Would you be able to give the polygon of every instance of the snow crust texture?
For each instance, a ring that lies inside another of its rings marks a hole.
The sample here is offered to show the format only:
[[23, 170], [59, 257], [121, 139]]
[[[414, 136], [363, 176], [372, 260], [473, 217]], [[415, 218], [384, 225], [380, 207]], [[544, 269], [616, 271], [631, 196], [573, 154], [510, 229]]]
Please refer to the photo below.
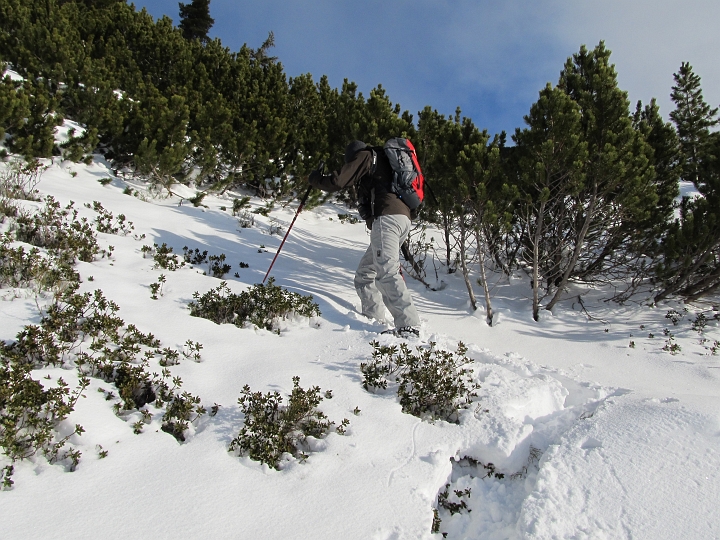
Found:
[[625, 396], [604, 401], [591, 418], [577, 423], [555, 444], [550, 447], [541, 461], [535, 488], [523, 503], [518, 524], [524, 538], [717, 538], [720, 533], [715, 515], [720, 494], [720, 472], [713, 466], [720, 458], [718, 443], [720, 435], [716, 420], [686, 410], [675, 402], [652, 400], [637, 400]]

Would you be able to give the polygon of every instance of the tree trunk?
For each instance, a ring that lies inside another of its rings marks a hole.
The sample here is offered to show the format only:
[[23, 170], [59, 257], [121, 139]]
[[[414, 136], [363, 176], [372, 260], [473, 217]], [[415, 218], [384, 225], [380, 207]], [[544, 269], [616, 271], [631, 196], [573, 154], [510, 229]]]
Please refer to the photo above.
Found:
[[450, 235], [450, 220], [447, 214], [443, 214], [443, 223], [445, 240], [446, 250], [446, 259], [447, 269], [448, 273], [451, 273], [451, 258]]
[[473, 311], [477, 311], [477, 303], [469, 277], [469, 271], [466, 262], [466, 250], [467, 230], [464, 221], [464, 216], [459, 216], [460, 232], [460, 241], [459, 243], [461, 267], [464, 279], [468, 292], [472, 309]]
[[584, 242], [585, 237], [589, 228], [594, 215], [595, 207], [597, 200], [597, 184], [595, 184], [593, 192], [582, 227], [576, 239], [575, 248], [572, 256], [563, 274], [560, 282], [557, 286], [557, 290], [554, 296], [544, 309], [551, 310], [558, 301], [579, 258]]
[[538, 293], [539, 283], [539, 247], [542, 235], [542, 230], [544, 219], [544, 214], [546, 203], [544, 200], [540, 206], [536, 215], [536, 228], [533, 240], [533, 274], [532, 278], [533, 298], [533, 319], [537, 322], [539, 319], [539, 297]]
[[484, 290], [486, 309], [486, 321], [488, 326], [492, 326], [493, 318], [493, 312], [491, 303], [489, 287], [487, 282], [485, 264], [484, 265], [485, 259], [484, 251], [480, 248], [484, 243], [482, 242], [480, 237], [482, 233], [476, 230], [476, 241], [478, 248], [479, 264], [482, 284]]

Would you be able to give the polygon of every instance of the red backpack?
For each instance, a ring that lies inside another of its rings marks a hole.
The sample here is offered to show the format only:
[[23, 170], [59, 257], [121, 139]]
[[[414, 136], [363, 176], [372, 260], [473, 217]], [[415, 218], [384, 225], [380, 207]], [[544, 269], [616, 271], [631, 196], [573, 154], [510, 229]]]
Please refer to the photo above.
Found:
[[415, 210], [423, 203], [424, 197], [425, 179], [420, 167], [415, 147], [408, 139], [396, 137], [388, 140], [383, 148], [393, 171], [393, 179], [391, 183], [391, 191], [397, 195], [411, 210]]

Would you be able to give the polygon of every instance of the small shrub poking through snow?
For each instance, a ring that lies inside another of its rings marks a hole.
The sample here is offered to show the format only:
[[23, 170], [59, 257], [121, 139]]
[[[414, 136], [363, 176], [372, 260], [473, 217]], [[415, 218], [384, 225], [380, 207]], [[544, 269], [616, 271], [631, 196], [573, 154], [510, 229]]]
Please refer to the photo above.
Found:
[[73, 410], [77, 401], [89, 383], [87, 378], [81, 378], [78, 386], [73, 391], [60, 377], [55, 388], [33, 379], [31, 373], [33, 366], [29, 363], [12, 362], [4, 352], [0, 349], [0, 447], [5, 455], [13, 461], [26, 459], [41, 453], [51, 463], [69, 458], [71, 462], [70, 469], [73, 470], [79, 461], [80, 453], [73, 449], [60, 453], [72, 435], [79, 435], [85, 430], [78, 424], [71, 433], [63, 437], [58, 432], [58, 425], [65, 420]]
[[[462, 512], [464, 510], [469, 511], [466, 501], [462, 499], [466, 497], [470, 497], [471, 493], [471, 489], [467, 488], [463, 490], [454, 490], [455, 497], [453, 498], [450, 493], [450, 484], [448, 483], [443, 491], [438, 494], [438, 505], [445, 509], [452, 515]], [[456, 501], [452, 499], [457, 499], [457, 503]]]
[[183, 257], [184, 262], [193, 265], [207, 264], [209, 274], [217, 278], [221, 278], [232, 269], [231, 265], [225, 263], [226, 258], [225, 254], [207, 256], [209, 251], [205, 250], [202, 252], [197, 248], [193, 251], [186, 246], [182, 248], [184, 253]]
[[153, 259], [155, 262], [153, 269], [161, 268], [172, 271], [175, 271], [185, 266], [185, 261], [179, 261], [177, 255], [173, 253], [173, 248], [164, 243], [161, 245], [154, 243], [153, 248], [145, 244], [141, 249], [144, 259], [148, 255], [152, 255]]
[[303, 296], [297, 293], [293, 293], [274, 284], [274, 280], [271, 277], [266, 285], [258, 284], [239, 294], [231, 293], [226, 281], [221, 282], [220, 286], [201, 295], [196, 291], [193, 295], [194, 301], [189, 304], [191, 316], [206, 318], [218, 324], [231, 323], [241, 328], [248, 322], [258, 327], [279, 333], [278, 321], [295, 315], [309, 318], [320, 315], [319, 305], [312, 302], [312, 296]]
[[379, 388], [387, 389], [389, 379], [398, 383], [397, 391], [403, 411], [421, 418], [440, 419], [452, 422], [458, 422], [458, 410], [469, 407], [480, 385], [474, 380], [471, 369], [467, 367], [473, 361], [466, 356], [467, 348], [463, 343], [459, 343], [455, 353], [435, 348], [436, 344], [432, 341], [427, 348], [416, 346], [417, 354], [412, 353], [406, 343], [396, 346], [382, 346], [376, 341], [372, 341], [373, 352], [371, 362], [361, 364], [360, 368], [363, 375], [363, 385], [366, 390]]
[[134, 230], [134, 224], [126, 219], [125, 214], [120, 214], [116, 217], [109, 211], [104, 208], [101, 203], [93, 200], [93, 204], [86, 203], [84, 206], [99, 213], [95, 220], [96, 228], [98, 232], [102, 233], [126, 236]]
[[5, 204], [10, 199], [38, 200], [36, 187], [40, 181], [43, 174], [49, 167], [41, 165], [39, 161], [35, 160], [27, 162], [16, 162], [12, 163], [0, 173], [0, 200]]
[[101, 253], [103, 257], [110, 254], [100, 248], [91, 225], [86, 218], [78, 218], [78, 213], [72, 202], [63, 209], [53, 197], [49, 196], [45, 200], [45, 207], [31, 215], [26, 212], [20, 212], [11, 227], [14, 232], [16, 240], [47, 249], [49, 253], [58, 259], [72, 264], [77, 259], [86, 262], [94, 261], [96, 255]]
[[[297, 375], [293, 380], [293, 389], [286, 406], [279, 392], [252, 392], [249, 386], [245, 385], [238, 401], [245, 418], [244, 425], [237, 436], [230, 444], [229, 451], [236, 451], [275, 469], [279, 469], [282, 456], [287, 453], [304, 461], [308, 457], [305, 452], [311, 449], [308, 443], [308, 437], [320, 438], [331, 431], [332, 422], [317, 407], [323, 399], [320, 388], [316, 386], [306, 390], [300, 387]], [[349, 422], [346, 418], [336, 430], [339, 434], [344, 434]]]
[[[14, 462], [41, 454], [51, 462], [68, 460], [71, 471], [78, 464], [81, 454], [75, 450], [63, 450], [70, 437], [82, 433], [83, 429], [77, 425], [71, 434], [60, 435], [58, 427], [69, 415], [92, 377], [114, 384], [119, 400], [112, 406], [115, 413], [122, 418], [129, 412], [139, 411], [145, 419], [133, 425], [135, 433], [142, 433], [142, 424], [150, 421], [151, 414], [142, 408], [152, 402], [158, 410], [165, 407], [161, 428], [180, 441], [184, 440], [186, 431], [205, 411], [197, 397], [179, 390], [183, 382], [164, 367], [160, 375], [151, 372], [149, 362], [156, 362], [163, 366], [177, 364], [180, 354], [176, 349], [161, 348], [161, 343], [151, 334], [143, 334], [133, 325], [126, 325], [117, 314], [119, 306], [104, 297], [101, 290], [78, 294], [76, 284], [49, 305], [39, 325], [26, 325], [11, 344], [0, 341], [0, 450]], [[74, 391], [60, 378], [56, 388], [32, 378], [32, 370], [49, 366], [76, 368], [79, 382]], [[191, 342], [190, 353], [199, 353], [203, 345]], [[106, 392], [106, 401], [117, 399], [114, 393]]]
[[71, 265], [65, 261], [60, 261], [53, 257], [42, 255], [38, 248], [33, 248], [27, 251], [21, 246], [16, 248], [10, 247], [10, 239], [7, 235], [0, 239], [0, 289], [7, 286], [12, 287], [31, 288], [38, 294], [44, 291], [59, 291], [68, 284], [79, 279]]

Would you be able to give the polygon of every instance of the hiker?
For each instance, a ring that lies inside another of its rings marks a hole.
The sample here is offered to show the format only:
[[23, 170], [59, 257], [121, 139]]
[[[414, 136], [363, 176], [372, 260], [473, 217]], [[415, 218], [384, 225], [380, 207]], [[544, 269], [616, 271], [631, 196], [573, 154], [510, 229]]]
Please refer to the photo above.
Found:
[[400, 271], [399, 255], [401, 246], [409, 234], [411, 225], [411, 211], [401, 199], [389, 189], [394, 174], [388, 158], [382, 150], [375, 151], [363, 142], [355, 140], [348, 145], [345, 152], [345, 163], [340, 171], [325, 176], [316, 170], [311, 173], [308, 179], [310, 185], [327, 192], [335, 192], [352, 185], [357, 187], [359, 213], [370, 231], [370, 245], [360, 261], [354, 280], [355, 287], [362, 304], [362, 314], [369, 318], [385, 321], [384, 306], [388, 308], [393, 317], [395, 328], [386, 332], [401, 336], [419, 336], [420, 320], [418, 314]]

